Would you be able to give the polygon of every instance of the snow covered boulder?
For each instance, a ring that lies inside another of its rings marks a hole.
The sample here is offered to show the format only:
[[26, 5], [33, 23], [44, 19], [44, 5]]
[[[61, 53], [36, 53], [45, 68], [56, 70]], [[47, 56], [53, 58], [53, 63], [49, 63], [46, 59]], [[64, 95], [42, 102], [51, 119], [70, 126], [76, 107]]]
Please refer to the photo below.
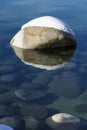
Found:
[[56, 18], [49, 16], [44, 16], [42, 17], [37, 18], [33, 20], [32, 20], [29, 22], [23, 25], [19, 31], [12, 39], [10, 43], [13, 46], [24, 49], [37, 49], [50, 48], [61, 47], [65, 47], [76, 46], [75, 34], [74, 33], [72, 30], [67, 24], [60, 20]]

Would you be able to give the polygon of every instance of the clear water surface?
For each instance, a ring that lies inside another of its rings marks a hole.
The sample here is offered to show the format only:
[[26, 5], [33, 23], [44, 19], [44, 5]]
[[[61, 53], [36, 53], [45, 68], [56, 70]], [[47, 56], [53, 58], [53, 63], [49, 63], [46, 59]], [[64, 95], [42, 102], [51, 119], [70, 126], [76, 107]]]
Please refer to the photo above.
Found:
[[[22, 118], [33, 116], [44, 122], [47, 117], [56, 113], [62, 112], [72, 114], [80, 117], [87, 120], [87, 0], [78, 0], [74, 1], [66, 0], [57, 0], [53, 1], [47, 0], [24, 0], [26, 1], [20, 0], [10, 0], [8, 1], [4, 0], [0, 0], [0, 116], [1, 118], [9, 116], [18, 116]], [[61, 68], [54, 70], [48, 71], [44, 69], [36, 68], [32, 66], [26, 65], [16, 56], [11, 47], [9, 43], [11, 39], [20, 28], [23, 24], [32, 19], [44, 15], [50, 15], [61, 19], [70, 25], [76, 34], [77, 42], [77, 46], [73, 55], [69, 61], [68, 64]], [[1, 109], [3, 105], [6, 107], [12, 108], [16, 113], [11, 115], [3, 113]], [[34, 109], [32, 111], [31, 107]], [[86, 129], [84, 128], [80, 130]]]

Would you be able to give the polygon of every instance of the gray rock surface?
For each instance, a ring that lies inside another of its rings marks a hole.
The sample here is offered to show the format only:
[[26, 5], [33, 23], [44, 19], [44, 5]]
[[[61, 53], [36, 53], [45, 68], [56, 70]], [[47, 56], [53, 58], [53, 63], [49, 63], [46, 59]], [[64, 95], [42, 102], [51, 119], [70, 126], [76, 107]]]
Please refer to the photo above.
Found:
[[14, 74], [6, 74], [1, 76], [1, 80], [5, 82], [11, 82], [15, 80], [15, 78]]
[[61, 47], [76, 46], [76, 42], [74, 36], [66, 32], [64, 32], [61, 30], [56, 29], [48, 27], [39, 27], [33, 26], [35, 27], [27, 27], [20, 30], [13, 38], [10, 43], [13, 46], [25, 49], [35, 49], [50, 48]]

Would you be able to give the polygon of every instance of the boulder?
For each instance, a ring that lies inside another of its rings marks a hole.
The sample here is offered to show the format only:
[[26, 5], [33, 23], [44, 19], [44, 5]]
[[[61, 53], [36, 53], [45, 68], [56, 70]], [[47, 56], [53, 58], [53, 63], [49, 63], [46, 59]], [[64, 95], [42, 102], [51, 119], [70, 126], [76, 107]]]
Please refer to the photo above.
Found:
[[64, 130], [72, 129], [74, 126], [74, 129], [76, 125], [77, 127], [80, 122], [80, 118], [77, 117], [69, 114], [63, 113], [58, 113], [60, 114], [56, 114], [52, 116], [47, 118], [46, 120], [46, 124], [50, 127], [54, 129], [60, 130], [59, 129], [61, 130], [66, 129]]
[[10, 43], [13, 46], [24, 49], [37, 49], [50, 48], [63, 47], [76, 46], [75, 34], [74, 33], [72, 30], [67, 24], [60, 20], [56, 18], [49, 16], [45, 16], [37, 18], [33, 20], [32, 20], [24, 25], [23, 25], [19, 31], [12, 39]]

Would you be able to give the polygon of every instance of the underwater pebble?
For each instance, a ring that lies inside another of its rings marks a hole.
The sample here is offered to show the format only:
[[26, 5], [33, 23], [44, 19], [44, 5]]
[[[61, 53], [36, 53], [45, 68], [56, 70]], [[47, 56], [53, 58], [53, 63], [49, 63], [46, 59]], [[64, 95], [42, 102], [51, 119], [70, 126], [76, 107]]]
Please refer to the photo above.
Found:
[[75, 106], [74, 110], [79, 113], [87, 113], [87, 104], [77, 104], [79, 105]]
[[0, 105], [0, 117], [3, 117], [16, 115], [16, 111], [12, 108], [8, 106], [4, 105]]
[[47, 73], [39, 73], [36, 77], [32, 82], [33, 83], [41, 83], [42, 85], [42, 83], [46, 85], [50, 82], [52, 81], [52, 77], [47, 75], [45, 74]]
[[10, 90], [12, 86], [8, 85], [8, 87], [6, 84], [2, 83], [0, 83], [0, 94], [4, 93]]
[[0, 94], [0, 104], [9, 104], [13, 102], [16, 102], [17, 100], [16, 96], [14, 95], [15, 94], [9, 91], [8, 92]]
[[7, 82], [11, 82], [15, 80], [15, 78], [14, 74], [6, 74], [1, 76], [1, 80]]
[[25, 82], [21, 84], [20, 87], [20, 88], [27, 89], [38, 89], [39, 88], [40, 89], [41, 87], [42, 91], [45, 87], [43, 84], [37, 83], [31, 83]]
[[34, 74], [27, 74], [25, 75], [24, 76], [24, 77], [31, 81], [35, 78], [36, 75]]
[[59, 75], [54, 77], [52, 82], [48, 85], [49, 87], [48, 93], [49, 92], [51, 92], [58, 96], [62, 96], [68, 98], [73, 98], [77, 97], [82, 93], [82, 89], [80, 81], [80, 77], [78, 77], [75, 73], [71, 72], [72, 73], [68, 72], [70, 73], [65, 72]]
[[47, 117], [47, 110], [44, 106], [32, 104], [24, 106], [23, 105], [23, 109], [22, 107], [21, 112], [22, 116], [26, 117], [33, 116], [37, 118], [38, 119], [42, 119], [46, 117]]
[[0, 67], [0, 72], [6, 73], [14, 71], [15, 68], [14, 67], [9, 65], [10, 66], [6, 65], [7, 66], [4, 65]]
[[28, 129], [33, 130], [37, 130], [35, 129], [39, 128], [40, 124], [40, 121], [34, 117], [32, 116], [24, 118], [25, 122], [26, 130], [30, 130]]
[[22, 99], [27, 101], [31, 101], [36, 99], [44, 97], [46, 94], [46, 92], [41, 90], [31, 90], [27, 89], [29, 90], [25, 89], [19, 89], [14, 92], [16, 96]]

